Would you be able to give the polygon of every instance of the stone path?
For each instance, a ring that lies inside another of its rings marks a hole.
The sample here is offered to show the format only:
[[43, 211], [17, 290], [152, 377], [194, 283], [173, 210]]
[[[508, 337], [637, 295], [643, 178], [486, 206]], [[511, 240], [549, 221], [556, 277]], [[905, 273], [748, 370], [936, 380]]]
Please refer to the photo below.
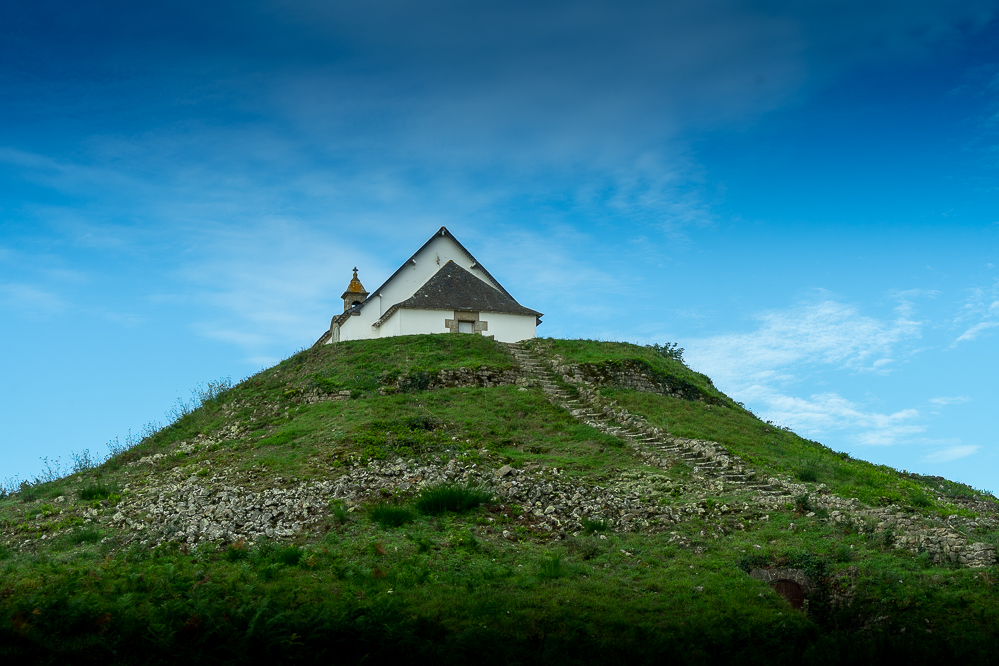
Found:
[[770, 500], [766, 504], [784, 503], [793, 499], [792, 490], [806, 491], [804, 486], [789, 489], [778, 479], [759, 480], [755, 471], [747, 467], [738, 456], [733, 455], [715, 442], [675, 437], [647, 423], [642, 417], [629, 413], [612, 401], [604, 401], [599, 394], [599, 390], [583, 386], [576, 386], [578, 397], [574, 397], [559, 385], [555, 376], [547, 366], [520, 343], [506, 343], [507, 347], [527, 375], [534, 379], [551, 402], [567, 411], [577, 420], [605, 433], [622, 439], [649, 464], [667, 470], [679, 461], [693, 468], [694, 476], [701, 478], [714, 491], [749, 490]]
[[[667, 470], [680, 461], [692, 467], [695, 481], [700, 481], [707, 490], [718, 492], [748, 491], [757, 505], [768, 508], [778, 508], [809, 492], [806, 486], [774, 477], [763, 480], [737, 456], [731, 454], [716, 442], [675, 437], [649, 424], [642, 418], [601, 397], [598, 389], [576, 381], [569, 373], [562, 376], [565, 383], [573, 384], [579, 397], [574, 397], [560, 385], [555, 375], [547, 365], [521, 343], [504, 343], [518, 363], [523, 373], [533, 379], [552, 403], [564, 409], [578, 421], [623, 440], [648, 464]], [[995, 549], [987, 543], [972, 543], [943, 521], [900, 511], [895, 507], [875, 508], [863, 506], [856, 499], [844, 499], [829, 493], [812, 499], [815, 508], [831, 509], [831, 520], [838, 523], [846, 521], [862, 526], [869, 521], [875, 533], [891, 532], [893, 546], [916, 552], [928, 552], [934, 561], [948, 561], [974, 567], [990, 566], [996, 562]], [[550, 364], [555, 368], [560, 367], [557, 359]]]

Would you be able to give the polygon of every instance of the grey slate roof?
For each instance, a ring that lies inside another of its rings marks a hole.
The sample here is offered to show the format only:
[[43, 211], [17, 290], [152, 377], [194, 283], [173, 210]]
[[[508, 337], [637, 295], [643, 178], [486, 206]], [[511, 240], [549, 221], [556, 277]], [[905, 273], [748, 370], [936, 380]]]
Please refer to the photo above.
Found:
[[541, 313], [523, 306], [516, 302], [508, 293], [499, 291], [457, 264], [453, 260], [448, 262], [416, 292], [409, 298], [390, 307], [375, 325], [379, 325], [398, 309], [420, 309], [465, 310], [507, 313], [540, 317]]

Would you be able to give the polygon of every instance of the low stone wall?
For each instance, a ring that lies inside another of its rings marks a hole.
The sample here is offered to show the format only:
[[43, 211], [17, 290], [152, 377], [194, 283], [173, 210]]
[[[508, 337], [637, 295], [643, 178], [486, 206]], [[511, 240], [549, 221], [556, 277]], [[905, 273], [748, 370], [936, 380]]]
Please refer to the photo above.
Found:
[[332, 393], [327, 393], [317, 389], [303, 393], [297, 398], [301, 403], [312, 404], [320, 402], [326, 402], [349, 401], [351, 397], [351, 390], [342, 390]]
[[429, 373], [418, 371], [409, 373], [400, 377], [380, 388], [378, 393], [387, 394], [416, 390], [434, 390], [446, 388], [482, 388], [515, 385], [527, 387], [533, 382], [517, 369], [501, 369], [486, 367], [476, 369], [462, 367], [442, 370], [435, 373]]
[[577, 385], [583, 384], [601, 387], [613, 387], [658, 394], [685, 400], [721, 404], [720, 400], [704, 394], [697, 386], [675, 377], [658, 374], [645, 364], [635, 360], [609, 361], [598, 364], [587, 363], [581, 364], [566, 364], [563, 358], [557, 355], [549, 361], [553, 370], [565, 381]]

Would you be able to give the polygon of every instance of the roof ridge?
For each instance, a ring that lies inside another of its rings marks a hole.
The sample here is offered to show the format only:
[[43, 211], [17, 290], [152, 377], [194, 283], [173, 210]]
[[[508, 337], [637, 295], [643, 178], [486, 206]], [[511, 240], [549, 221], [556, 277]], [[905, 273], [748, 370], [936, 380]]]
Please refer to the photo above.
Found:
[[432, 235], [425, 243], [404, 262], [400, 266], [390, 277], [369, 295], [365, 302], [375, 296], [380, 294], [381, 290], [387, 285], [409, 264], [415, 261], [416, 256], [421, 252], [434, 240], [439, 236], [447, 237], [456, 244], [459, 249], [472, 261], [473, 268], [477, 268], [483, 272], [493, 283], [500, 292], [511, 298], [513, 297], [505, 289], [478, 261], [457, 239], [445, 226], [441, 226], [439, 230]]
[[[461, 310], [531, 315], [540, 318], [541, 313], [522, 305], [508, 293], [497, 289], [452, 260], [449, 260], [415, 292], [408, 298], [390, 306], [373, 325], [378, 327], [399, 309], [411, 309]], [[484, 286], [489, 291], [481, 291]]]

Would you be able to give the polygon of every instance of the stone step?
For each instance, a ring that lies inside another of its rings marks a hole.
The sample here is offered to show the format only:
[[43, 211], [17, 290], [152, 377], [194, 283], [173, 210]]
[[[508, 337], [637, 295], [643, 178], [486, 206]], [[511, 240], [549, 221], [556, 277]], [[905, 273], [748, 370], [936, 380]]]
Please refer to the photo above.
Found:
[[[654, 433], [644, 420], [635, 416], [621, 417], [610, 408], [606, 409], [598, 399], [584, 400], [563, 388], [547, 364], [543, 363], [519, 343], [507, 343], [507, 347], [525, 374], [532, 376], [551, 402], [570, 412], [575, 419], [586, 423], [602, 432], [628, 441], [630, 447], [643, 456], [647, 462], [668, 468], [674, 460], [679, 459], [694, 467], [695, 472], [706, 477], [717, 478], [727, 485], [756, 492], [768, 496], [787, 496], [785, 490], [754, 480], [755, 474], [752, 470], [745, 470], [741, 465], [731, 466], [727, 463], [720, 463], [700, 452], [691, 450], [680, 444], [666, 444], [661, 438], [668, 435], [664, 432]], [[613, 424], [618, 418], [625, 425]]]

